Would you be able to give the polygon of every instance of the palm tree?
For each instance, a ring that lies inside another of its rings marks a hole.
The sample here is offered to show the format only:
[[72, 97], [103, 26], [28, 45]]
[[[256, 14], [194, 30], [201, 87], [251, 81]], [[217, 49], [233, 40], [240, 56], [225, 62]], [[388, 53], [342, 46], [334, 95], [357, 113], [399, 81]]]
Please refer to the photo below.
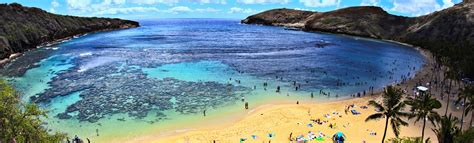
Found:
[[[469, 112], [474, 110], [474, 102], [473, 104], [474, 98], [474, 86], [472, 85], [468, 85], [463, 89], [462, 89], [458, 99], [456, 102], [457, 104], [461, 103], [461, 100], [464, 104], [463, 107], [463, 111], [461, 119], [461, 123], [460, 130], [464, 129], [463, 128], [464, 116], [468, 114], [469, 114]], [[472, 117], [474, 117], [474, 114], [472, 114], [470, 125], [472, 128]]]
[[[443, 80], [448, 80], [449, 82], [448, 90], [447, 95], [447, 103], [445, 112], [445, 116], [446, 116], [449, 108], [450, 101], [450, 97], [452, 89], [452, 84], [455, 79], [457, 79], [457, 74], [451, 66], [450, 69], [449, 67], [445, 74], [445, 79]], [[444, 93], [444, 90], [443, 91]]]
[[381, 118], [385, 118], [385, 127], [384, 134], [382, 139], [382, 143], [384, 142], [386, 136], [389, 120], [392, 127], [394, 133], [397, 138], [400, 133], [400, 125], [406, 126], [409, 124], [408, 123], [402, 120], [401, 117], [408, 117], [410, 113], [406, 113], [402, 111], [406, 105], [401, 99], [402, 99], [402, 94], [401, 90], [390, 86], [388, 86], [383, 95], [383, 104], [377, 103], [377, 102], [373, 100], [369, 101], [369, 105], [374, 107], [381, 112], [370, 115], [366, 118], [365, 122], [372, 120], [377, 120]]
[[465, 115], [466, 115], [470, 112], [471, 112], [471, 116], [470, 127], [471, 128], [473, 127], [474, 111], [474, 98], [473, 96], [469, 96], [471, 97], [467, 99], [469, 100], [465, 103], [465, 111], [466, 109], [465, 113], [466, 111]]
[[455, 137], [459, 132], [460, 131], [456, 125], [456, 124], [458, 121], [458, 119], [450, 114], [448, 115], [450, 116], [445, 116], [441, 117], [439, 121], [437, 121], [437, 129], [432, 129], [433, 131], [436, 135], [439, 143], [453, 143]]
[[433, 109], [438, 109], [442, 106], [440, 102], [435, 98], [432, 97], [431, 94], [422, 94], [422, 96], [415, 98], [411, 98], [410, 96], [406, 102], [406, 104], [407, 104], [411, 106], [411, 111], [414, 113], [410, 115], [409, 119], [416, 117], [415, 123], [421, 120], [423, 121], [422, 134], [421, 139], [423, 142], [426, 123], [426, 119], [428, 119], [434, 125], [436, 121], [439, 117], [438, 113]]

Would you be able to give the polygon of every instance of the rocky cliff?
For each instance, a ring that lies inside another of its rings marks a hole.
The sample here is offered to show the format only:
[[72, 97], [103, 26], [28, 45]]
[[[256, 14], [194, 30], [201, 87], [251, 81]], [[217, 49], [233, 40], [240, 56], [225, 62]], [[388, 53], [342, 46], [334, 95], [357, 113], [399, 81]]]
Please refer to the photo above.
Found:
[[353, 35], [380, 39], [393, 40], [419, 46], [430, 50], [436, 55], [440, 57], [448, 57], [451, 63], [455, 65], [461, 71], [460, 75], [474, 78], [474, 41], [474, 0], [466, 0], [461, 3], [449, 8], [426, 15], [418, 17], [406, 17], [391, 15], [379, 7], [368, 6], [358, 7], [352, 7], [326, 12], [313, 12], [283, 9], [274, 9], [250, 16], [243, 20], [242, 23], [251, 24], [257, 24], [281, 26], [287, 26], [301, 28], [306, 31], [318, 31]]
[[140, 23], [132, 21], [106, 18], [87, 18], [71, 16], [67, 16], [52, 14], [38, 8], [26, 7], [15, 3], [10, 4], [0, 4], [0, 59], [8, 58], [13, 53], [20, 53], [30, 49], [36, 48], [39, 45], [57, 40], [91, 32], [127, 28], [138, 27]]
[[307, 21], [307, 17], [311, 16], [315, 12], [305, 11], [296, 10], [281, 8], [283, 9], [276, 9], [270, 10], [265, 12], [250, 16], [246, 19], [242, 20], [242, 23], [260, 24], [265, 25], [282, 26], [297, 27], [302, 28]]

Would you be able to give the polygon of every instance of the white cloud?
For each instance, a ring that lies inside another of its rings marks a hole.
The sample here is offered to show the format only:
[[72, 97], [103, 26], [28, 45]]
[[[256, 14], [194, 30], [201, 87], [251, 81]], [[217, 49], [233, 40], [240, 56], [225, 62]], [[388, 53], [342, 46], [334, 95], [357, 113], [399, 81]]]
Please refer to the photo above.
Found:
[[149, 4], [147, 5], [154, 4], [162, 3], [165, 4], [174, 4], [179, 2], [179, 0], [133, 0], [130, 2], [137, 4]]
[[362, 1], [360, 5], [365, 6], [378, 6], [380, 1], [381, 0], [362, 0]]
[[66, 1], [68, 8], [72, 9], [73, 10], [85, 11], [91, 3], [91, 0], [66, 0]]
[[[171, 5], [180, 1], [178, 0], [133, 0], [129, 1], [123, 0], [103, 0], [99, 1], [95, 0], [94, 1], [88, 0], [66, 0], [67, 5], [69, 10], [76, 15], [98, 16], [103, 15], [127, 14], [140, 13], [152, 12], [171, 13], [176, 14], [180, 13], [193, 12], [198, 12], [202, 13], [209, 12], [217, 12], [222, 10], [211, 8], [202, 8], [192, 9], [188, 7], [184, 6], [177, 6], [162, 10], [157, 8], [153, 6], [134, 6], [130, 7], [129, 4], [141, 4], [145, 5], [157, 3], [167, 3]], [[200, 3], [211, 3], [220, 2], [224, 4], [225, 0], [186, 0], [188, 1], [192, 1]], [[50, 10], [51, 12], [55, 12], [54, 6]], [[52, 6], [57, 5], [52, 3]]]
[[290, 0], [237, 0], [238, 3], [249, 4], [276, 4], [274, 3], [281, 4], [286, 4], [290, 2]]
[[446, 8], [450, 7], [454, 5], [454, 2], [451, 0], [443, 0], [443, 6], [442, 7], [443, 9]]
[[175, 6], [177, 7], [173, 7], [167, 10], [167, 12], [175, 14], [186, 12], [192, 12], [193, 10], [188, 7], [184, 6]]
[[248, 13], [246, 14], [252, 13], [256, 13], [257, 11], [253, 9], [247, 8], [247, 9], [236, 7], [232, 7], [228, 13]]
[[95, 15], [108, 15], [123, 14], [127, 14], [141, 12], [141, 13], [148, 12], [159, 12], [159, 9], [158, 9], [154, 7], [127, 7], [125, 8], [110, 8], [100, 11], [96, 12]]
[[146, 4], [148, 5], [153, 4], [157, 4], [159, 3], [171, 5], [174, 4], [181, 2], [191, 2], [203, 4], [215, 3], [216, 4], [225, 4], [227, 3], [226, 0], [131, 0], [132, 3], [139, 4]]
[[55, 0], [54, 0], [51, 2], [51, 6], [54, 7], [59, 7], [61, 5]]
[[304, 4], [307, 7], [323, 7], [332, 6], [336, 6], [340, 4], [341, 0], [299, 0], [299, 2]]
[[214, 3], [217, 4], [227, 4], [227, 1], [225, 0], [189, 0], [187, 1], [194, 2], [204, 4]]
[[441, 8], [440, 4], [435, 1], [437, 0], [393, 0], [393, 8], [389, 9], [392, 11], [408, 14], [410, 14], [413, 16], [417, 16], [427, 14], [437, 10], [440, 10]]
[[119, 5], [127, 3], [126, 2], [126, 0], [105, 0], [101, 3], [107, 5]]
[[218, 12], [222, 10], [218, 9], [210, 8], [200, 9], [199, 8], [194, 10], [197, 12]]
[[51, 3], [51, 7], [49, 11], [52, 13], [55, 13], [56, 12], [55, 8], [60, 6], [60, 4], [55, 0], [53, 0]]

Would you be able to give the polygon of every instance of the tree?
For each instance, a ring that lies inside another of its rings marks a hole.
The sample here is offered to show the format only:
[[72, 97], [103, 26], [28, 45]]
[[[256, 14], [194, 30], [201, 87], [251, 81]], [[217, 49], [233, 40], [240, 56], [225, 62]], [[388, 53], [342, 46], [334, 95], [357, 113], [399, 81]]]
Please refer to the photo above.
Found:
[[21, 102], [21, 98], [19, 93], [10, 85], [4, 80], [0, 80], [0, 142], [60, 142], [65, 138], [65, 134], [57, 133], [50, 135], [47, 131], [42, 125], [41, 117], [47, 117], [46, 112], [42, 110], [34, 104], [30, 104]]
[[[456, 71], [452, 65], [450, 68], [449, 67], [445, 74], [445, 80], [449, 80], [449, 83], [447, 95], [447, 103], [445, 112], [444, 116], [446, 116], [448, 112], [449, 107], [451, 100], [450, 102], [450, 98], [452, 90], [452, 85], [453, 81], [458, 81], [457, 78], [458, 80], [459, 72], [458, 74], [457, 69]], [[449, 62], [446, 64], [450, 65], [453, 63]], [[444, 93], [444, 90], [443, 91]]]
[[472, 127], [467, 130], [456, 136], [455, 141], [457, 143], [473, 143], [474, 141], [474, 127], [473, 129]]
[[[422, 139], [420, 138], [422, 137], [403, 137], [401, 138], [393, 138], [386, 140], [389, 141], [391, 143], [423, 143]], [[431, 143], [430, 138], [429, 138], [424, 142], [427, 143]]]
[[402, 93], [400, 89], [397, 89], [389, 85], [383, 95], [383, 104], [380, 104], [373, 100], [369, 101], [369, 105], [374, 107], [381, 112], [370, 115], [366, 118], [365, 122], [372, 120], [377, 120], [381, 118], [385, 118], [385, 127], [384, 134], [382, 139], [382, 143], [384, 142], [386, 135], [389, 120], [392, 127], [392, 130], [397, 138], [400, 133], [400, 125], [406, 126], [409, 124], [408, 123], [402, 120], [401, 117], [408, 117], [409, 113], [402, 112], [406, 105], [401, 99], [402, 99]]
[[456, 125], [456, 124], [458, 121], [458, 119], [450, 114], [448, 115], [450, 116], [445, 116], [441, 117], [439, 121], [437, 121], [437, 127], [439, 128], [433, 129], [432, 128], [433, 132], [436, 134], [439, 143], [453, 143], [456, 135], [458, 134], [460, 130], [459, 129]]
[[[464, 104], [463, 107], [463, 111], [461, 119], [461, 125], [460, 129], [461, 131], [463, 127], [464, 117], [465, 115], [470, 114], [468, 113], [474, 110], [474, 86], [472, 85], [468, 85], [463, 89], [462, 89], [460, 93], [457, 101], [455, 102], [458, 104], [462, 102]], [[471, 128], [472, 126], [472, 120], [474, 116], [474, 114], [472, 114], [470, 125]]]
[[422, 142], [424, 139], [424, 135], [426, 124], [426, 119], [428, 119], [434, 125], [436, 121], [439, 117], [438, 113], [433, 109], [438, 109], [442, 106], [440, 102], [436, 99], [431, 96], [431, 94], [422, 94], [422, 95], [416, 98], [411, 98], [410, 96], [406, 102], [406, 104], [407, 104], [411, 106], [411, 111], [413, 112], [410, 116], [409, 118], [416, 118], [415, 123], [421, 120], [422, 120], [423, 124], [422, 129], [422, 134], [421, 138]]

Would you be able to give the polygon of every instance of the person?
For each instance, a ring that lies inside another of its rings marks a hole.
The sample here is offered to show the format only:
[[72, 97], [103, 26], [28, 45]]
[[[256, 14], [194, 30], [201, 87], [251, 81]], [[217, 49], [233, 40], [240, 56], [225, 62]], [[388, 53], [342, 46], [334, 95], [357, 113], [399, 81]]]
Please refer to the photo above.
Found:
[[88, 138], [86, 138], [88, 143], [90, 143], [90, 139]]
[[203, 116], [206, 116], [206, 110], [203, 111]]
[[248, 109], [248, 102], [246, 102], [245, 105], [245, 109]]
[[76, 134], [75, 137], [73, 141], [75, 143], [82, 143], [82, 141]]
[[299, 104], [299, 101], [297, 101], [296, 104]]
[[343, 135], [341, 138], [340, 136], [339, 143], [344, 143], [345, 139]]
[[292, 141], [293, 141], [292, 136], [293, 133], [291, 132], [289, 136], [289, 140]]

